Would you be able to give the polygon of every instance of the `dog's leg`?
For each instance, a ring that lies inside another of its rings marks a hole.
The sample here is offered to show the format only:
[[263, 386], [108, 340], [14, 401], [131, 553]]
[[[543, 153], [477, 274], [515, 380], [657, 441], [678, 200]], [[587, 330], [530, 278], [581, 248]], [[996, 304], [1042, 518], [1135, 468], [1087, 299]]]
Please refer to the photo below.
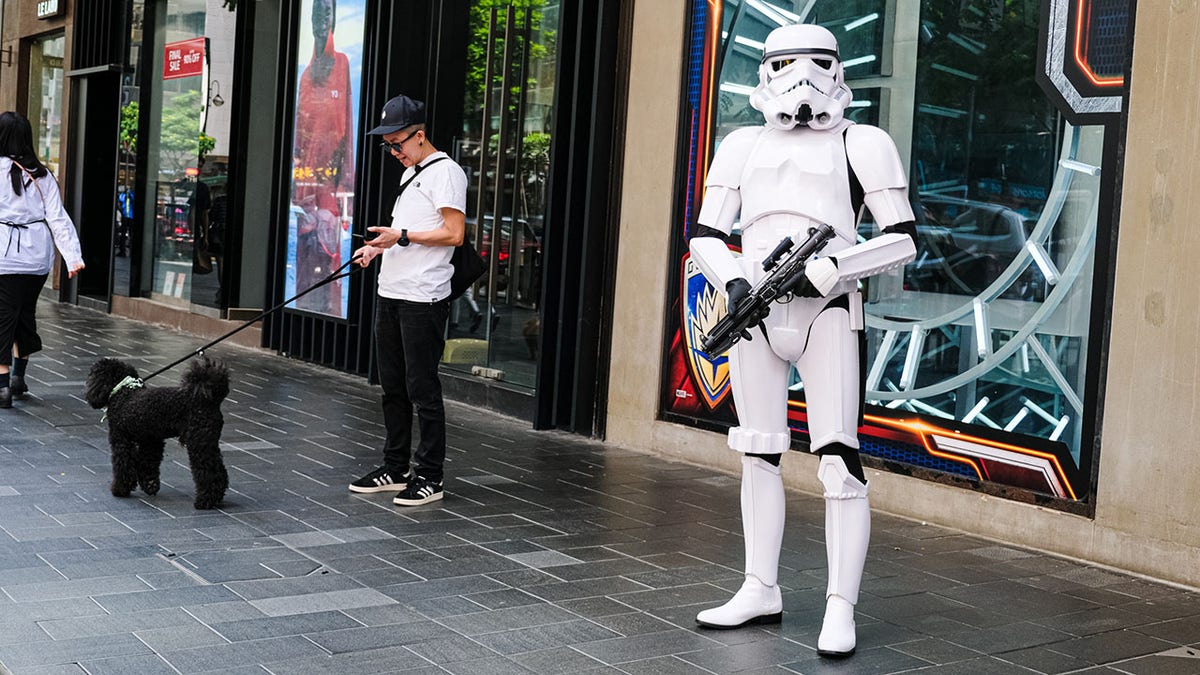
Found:
[[113, 475], [110, 491], [113, 496], [124, 498], [129, 496], [132, 490], [136, 486], [138, 477], [136, 456], [137, 444], [132, 440], [120, 435], [110, 432], [110, 446]]
[[189, 438], [187, 449], [196, 492], [194, 504], [195, 509], [213, 509], [221, 502], [228, 487], [228, 475], [219, 448], [219, 444], [214, 440], [203, 443]]
[[159, 440], [141, 442], [137, 456], [138, 484], [147, 495], [156, 495], [160, 488], [160, 468], [164, 457], [165, 441]]

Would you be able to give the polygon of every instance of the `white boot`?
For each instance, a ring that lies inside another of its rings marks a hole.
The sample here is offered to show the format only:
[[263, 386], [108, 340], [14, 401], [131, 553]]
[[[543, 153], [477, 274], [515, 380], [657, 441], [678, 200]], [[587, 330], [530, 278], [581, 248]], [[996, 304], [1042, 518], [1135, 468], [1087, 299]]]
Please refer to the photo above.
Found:
[[870, 515], [867, 486], [849, 473], [843, 460], [837, 456], [830, 455], [821, 458], [818, 475], [823, 484], [826, 503], [826, 542], [828, 565], [827, 607], [818, 641], [818, 653], [823, 656], [842, 657], [852, 655], [856, 647], [854, 612], [867, 553], [870, 534]]
[[759, 624], [780, 623], [782, 614], [782, 602], [780, 589], [777, 583], [779, 555], [783, 537], [785, 508], [784, 490], [779, 468], [759, 458], [744, 456], [741, 492], [741, 502], [745, 549], [745, 582], [731, 600], [719, 607], [702, 611], [696, 617], [697, 623], [704, 627], [720, 629], [736, 628], [751, 623]]

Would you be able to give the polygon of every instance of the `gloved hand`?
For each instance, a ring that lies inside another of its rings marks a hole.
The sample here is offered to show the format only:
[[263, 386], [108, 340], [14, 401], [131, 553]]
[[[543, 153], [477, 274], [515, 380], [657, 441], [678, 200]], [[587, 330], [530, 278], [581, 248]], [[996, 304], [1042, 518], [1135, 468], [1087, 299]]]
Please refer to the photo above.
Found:
[[747, 298], [751, 290], [751, 286], [747, 279], [739, 277], [728, 282], [726, 286], [727, 298], [727, 313], [733, 313], [740, 303]]

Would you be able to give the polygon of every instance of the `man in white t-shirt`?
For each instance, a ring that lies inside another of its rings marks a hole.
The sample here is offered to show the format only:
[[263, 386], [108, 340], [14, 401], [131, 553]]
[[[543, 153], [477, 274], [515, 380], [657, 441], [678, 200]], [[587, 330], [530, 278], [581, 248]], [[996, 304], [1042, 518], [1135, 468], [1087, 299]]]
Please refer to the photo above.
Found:
[[[375, 323], [377, 363], [383, 392], [382, 405], [386, 434], [383, 465], [349, 485], [351, 492], [398, 492], [392, 503], [409, 507], [443, 499], [443, 468], [446, 446], [445, 417], [438, 367], [443, 352], [453, 269], [450, 260], [454, 248], [464, 239], [467, 178], [460, 166], [433, 146], [426, 134], [424, 104], [402, 95], [389, 100], [384, 108], [380, 125], [367, 133], [382, 136], [385, 148], [405, 166], [400, 193], [391, 211], [392, 225], [366, 228], [376, 236], [354, 253], [363, 268], [381, 256]], [[419, 421], [420, 440], [414, 453], [411, 448], [414, 407]]]

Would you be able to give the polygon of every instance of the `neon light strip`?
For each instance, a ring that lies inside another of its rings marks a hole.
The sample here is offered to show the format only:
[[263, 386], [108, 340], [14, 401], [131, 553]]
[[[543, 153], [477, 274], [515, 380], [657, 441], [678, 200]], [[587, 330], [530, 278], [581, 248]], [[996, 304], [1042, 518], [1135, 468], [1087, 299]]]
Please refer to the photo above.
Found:
[[[1074, 60], [1084, 74], [1096, 87], [1118, 87], [1123, 85], [1124, 81], [1123, 75], [1114, 77], [1103, 77], [1096, 75], [1083, 54], [1084, 47], [1083, 42], [1083, 36], [1086, 32], [1084, 12], [1085, 5], [1090, 9], [1090, 0], [1075, 0], [1077, 6], [1075, 32], [1075, 39]], [[1086, 22], [1090, 26], [1090, 10]]]

